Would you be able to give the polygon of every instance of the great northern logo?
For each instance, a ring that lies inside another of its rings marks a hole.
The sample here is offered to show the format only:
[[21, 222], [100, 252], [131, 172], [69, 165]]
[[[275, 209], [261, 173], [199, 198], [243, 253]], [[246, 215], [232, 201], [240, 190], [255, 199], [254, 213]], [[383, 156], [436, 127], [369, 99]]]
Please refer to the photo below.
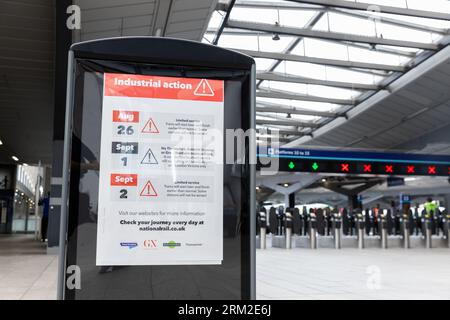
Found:
[[157, 248], [157, 240], [144, 240], [143, 244], [144, 248], [149, 249], [153, 249]]
[[164, 248], [165, 247], [169, 247], [167, 248], [173, 249], [173, 248], [181, 246], [181, 244], [174, 241], [170, 241], [166, 243], [163, 243]]
[[132, 249], [138, 246], [138, 244], [134, 242], [122, 242], [121, 241], [120, 246], [125, 247], [126, 247], [131, 250]]

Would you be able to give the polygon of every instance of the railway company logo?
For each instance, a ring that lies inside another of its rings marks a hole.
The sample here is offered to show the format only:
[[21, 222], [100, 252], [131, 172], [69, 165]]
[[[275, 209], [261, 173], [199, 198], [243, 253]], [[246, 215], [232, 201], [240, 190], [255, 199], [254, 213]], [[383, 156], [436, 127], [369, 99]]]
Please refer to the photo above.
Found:
[[198, 247], [203, 246], [203, 243], [185, 243], [185, 246], [190, 247]]
[[134, 242], [121, 242], [120, 245], [122, 247], [126, 247], [131, 250], [132, 249], [138, 247], [138, 243]]
[[144, 240], [143, 245], [144, 248], [147, 249], [156, 249], [158, 245], [157, 244], [157, 240]]
[[181, 244], [174, 241], [170, 241], [166, 243], [163, 243], [164, 248], [165, 247], [169, 247], [167, 248], [173, 249], [177, 247], [180, 247], [181, 245]]

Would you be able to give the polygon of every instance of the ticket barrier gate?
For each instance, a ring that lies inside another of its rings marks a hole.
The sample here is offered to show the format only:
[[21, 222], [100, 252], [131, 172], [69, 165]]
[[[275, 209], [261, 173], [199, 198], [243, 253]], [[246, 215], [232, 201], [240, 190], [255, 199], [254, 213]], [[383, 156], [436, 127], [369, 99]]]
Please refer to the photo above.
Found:
[[433, 239], [433, 235], [438, 235], [436, 219], [434, 212], [430, 212], [430, 213], [425, 215], [422, 219], [423, 234], [425, 239], [425, 248], [430, 249], [434, 247], [435, 246], [439, 246], [439, 239]]
[[449, 249], [450, 247], [450, 214], [448, 214], [443, 217], [444, 232], [444, 236], [447, 241], [447, 245]]
[[[415, 235], [416, 228], [419, 226], [416, 219], [412, 214], [405, 214], [399, 217], [400, 227], [395, 227], [393, 222], [394, 220], [389, 210], [378, 216], [378, 235], [375, 234], [366, 236], [367, 230], [367, 222], [365, 212], [357, 212], [353, 215], [355, 218], [355, 232], [356, 236], [350, 236], [351, 232], [349, 226], [347, 231], [348, 236], [343, 239], [343, 222], [341, 214], [335, 212], [331, 214], [331, 223], [330, 232], [325, 231], [323, 235], [320, 232], [320, 224], [315, 213], [310, 213], [306, 224], [298, 209], [292, 210], [288, 208], [281, 223], [281, 229], [278, 223], [278, 215], [276, 218], [277, 223], [272, 229], [274, 233], [271, 246], [289, 249], [293, 247], [318, 249], [316, 248], [330, 248], [341, 249], [343, 246], [348, 247], [369, 248], [380, 247], [384, 249], [391, 248], [402, 248], [407, 249], [419, 247], [424, 247], [428, 248], [437, 247], [450, 247], [449, 231], [450, 229], [450, 215], [443, 214], [440, 221], [443, 234], [437, 233], [434, 214], [427, 218], [423, 217], [420, 223], [423, 227], [421, 236]], [[262, 226], [265, 223], [260, 220], [259, 223], [261, 226], [260, 235], [264, 234]], [[308, 236], [304, 236], [304, 231], [306, 231]], [[261, 248], [265, 247], [261, 241]], [[280, 232], [283, 235], [275, 235]]]
[[304, 224], [303, 218], [302, 218], [298, 209], [299, 208], [295, 208], [292, 215], [293, 229], [293, 234], [295, 235], [302, 236], [303, 232]]
[[305, 207], [304, 209], [301, 216], [303, 221], [303, 235], [306, 236], [308, 235], [309, 225], [309, 215]]
[[[290, 208], [286, 209], [286, 213], [284, 212], [282, 206], [276, 210], [275, 208], [270, 208], [273, 209], [273, 215], [270, 220], [270, 224], [271, 224], [270, 228], [272, 235], [272, 247], [279, 248], [286, 248], [286, 226], [285, 222], [286, 220], [286, 216]], [[292, 229], [291, 232], [292, 235]]]
[[310, 238], [310, 248], [313, 249], [317, 249], [317, 222], [316, 217], [314, 213], [313, 212], [310, 216], [309, 224], [310, 226], [309, 234]]
[[[309, 240], [308, 236], [302, 235], [305, 228], [305, 224], [302, 216], [297, 208], [287, 208], [285, 213], [283, 213], [281, 223], [281, 235], [279, 234], [280, 230], [278, 223], [279, 220], [277, 218], [277, 225], [273, 227], [269, 226], [269, 230], [273, 230], [272, 239], [272, 247], [277, 248], [290, 249], [293, 247], [302, 247], [300, 248], [310, 247]], [[309, 218], [307, 225], [310, 225]]]
[[436, 213], [433, 217], [433, 223], [432, 230], [432, 234], [437, 235], [439, 236], [440, 232], [439, 224], [440, 220], [439, 216]]
[[291, 249], [292, 247], [292, 236], [293, 224], [292, 213], [290, 212], [286, 212], [285, 217], [285, 239], [286, 249]]
[[388, 247], [388, 222], [385, 214], [383, 214], [381, 215], [380, 216], [381, 242], [381, 248], [383, 249], [387, 249]]
[[402, 216], [397, 217], [393, 216], [391, 209], [386, 211], [378, 217], [380, 218], [379, 224], [381, 247], [382, 249], [393, 248], [400, 248], [404, 247], [404, 240], [403, 226], [404, 220]]
[[332, 236], [333, 225], [332, 224], [333, 215], [329, 209], [328, 208], [325, 212], [325, 216], [326, 230], [326, 235], [328, 236]]
[[266, 240], [267, 236], [266, 234], [267, 230], [267, 226], [266, 213], [264, 212], [260, 212], [258, 217], [259, 223], [259, 229], [260, 227], [259, 236], [259, 248], [264, 250], [265, 248], [266, 250]]
[[363, 213], [357, 213], [355, 219], [355, 223], [357, 231], [358, 247], [360, 249], [364, 249], [364, 241], [365, 223], [364, 218], [362, 214]]
[[422, 227], [422, 223], [421, 218], [418, 213], [417, 210], [417, 208], [416, 207], [413, 211], [413, 223], [414, 223], [413, 227], [414, 231], [413, 229], [415, 235], [418, 236], [421, 234]]
[[342, 236], [340, 240], [342, 248], [364, 248], [365, 244], [365, 240], [364, 233], [366, 232], [366, 228], [364, 216], [363, 212], [359, 209], [352, 211], [347, 211], [345, 208], [342, 212], [341, 220], [342, 222]]
[[341, 243], [342, 223], [342, 219], [339, 213], [335, 213], [332, 217], [332, 225], [334, 241], [335, 249], [341, 249]]
[[365, 222], [365, 227], [366, 235], [368, 236], [372, 234], [375, 234], [374, 225], [374, 218], [370, 211], [371, 210], [365, 210], [364, 216]]
[[438, 214], [434, 214], [432, 213], [428, 216], [426, 216], [425, 221], [429, 220], [425, 227], [425, 248], [450, 248], [450, 244], [448, 230], [449, 224], [449, 215], [444, 212], [438, 212]]
[[318, 209], [317, 209], [315, 214], [316, 220], [317, 234], [320, 236], [325, 236], [326, 234], [326, 221], [324, 211], [324, 210], [320, 208]]
[[403, 244], [405, 249], [409, 249], [411, 245], [410, 242], [410, 222], [407, 215], [404, 215], [402, 221], [403, 228], [402, 226], [403, 232]]
[[278, 224], [278, 228], [277, 235], [284, 235], [284, 224], [285, 214], [283, 208], [284, 207], [280, 207], [279, 209], [278, 207], [277, 218]]
[[432, 230], [433, 226], [432, 219], [431, 217], [427, 217], [423, 220], [425, 220], [425, 224], [424, 222], [425, 228], [425, 246], [427, 249], [431, 249], [432, 247]]
[[293, 224], [292, 231], [293, 236], [292, 239], [292, 245], [297, 248], [310, 248], [309, 231], [310, 222], [308, 213], [304, 212], [301, 215], [299, 209], [295, 208], [292, 214], [292, 226]]
[[[268, 222], [269, 226], [268, 227], [272, 237], [277, 235], [278, 233], [279, 228], [278, 227], [278, 221], [276, 211], [277, 210], [273, 207], [272, 206], [269, 210]], [[266, 221], [267, 223], [267, 220]]]

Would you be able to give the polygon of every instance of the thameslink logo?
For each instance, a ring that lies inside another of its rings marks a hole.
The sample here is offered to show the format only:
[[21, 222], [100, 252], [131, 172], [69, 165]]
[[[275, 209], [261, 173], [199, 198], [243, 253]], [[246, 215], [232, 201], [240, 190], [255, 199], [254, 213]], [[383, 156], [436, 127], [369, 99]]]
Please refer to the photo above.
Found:
[[122, 247], [126, 247], [131, 250], [132, 249], [137, 247], [138, 245], [137, 243], [133, 242], [121, 242], [120, 245]]

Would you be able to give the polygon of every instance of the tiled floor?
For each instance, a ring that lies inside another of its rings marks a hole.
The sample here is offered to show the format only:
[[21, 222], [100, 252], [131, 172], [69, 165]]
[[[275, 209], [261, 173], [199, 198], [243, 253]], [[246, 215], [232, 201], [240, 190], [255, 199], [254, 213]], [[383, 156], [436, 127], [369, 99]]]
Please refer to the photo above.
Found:
[[450, 299], [450, 249], [412, 249], [408, 250], [400, 249], [392, 249], [384, 250], [375, 248], [362, 250], [354, 249], [320, 249], [316, 250], [296, 248], [289, 250], [274, 248], [269, 248], [265, 250], [257, 250], [257, 299], [340, 299], [344, 300], [357, 299]]
[[33, 236], [19, 235], [0, 235], [0, 300], [13, 299], [56, 299], [57, 265], [57, 257], [52, 255], [46, 255], [46, 245], [33, 240]]

